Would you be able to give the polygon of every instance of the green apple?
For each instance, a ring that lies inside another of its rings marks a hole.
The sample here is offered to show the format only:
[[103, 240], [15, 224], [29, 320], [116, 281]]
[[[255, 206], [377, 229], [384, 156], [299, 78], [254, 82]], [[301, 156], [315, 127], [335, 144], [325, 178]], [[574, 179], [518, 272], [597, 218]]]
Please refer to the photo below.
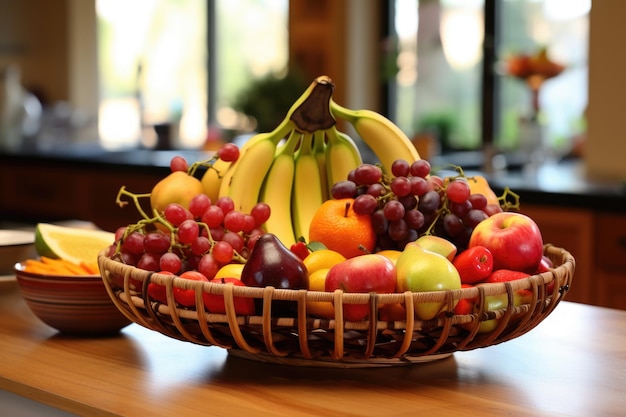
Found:
[[[498, 294], [500, 295], [486, 296], [483, 301], [484, 307], [484, 311], [494, 311], [506, 308], [508, 305], [508, 299], [507, 294]], [[492, 320], [488, 320], [480, 322], [478, 333], [485, 333], [492, 332], [498, 326], [499, 319], [493, 319]], [[474, 311], [476, 312], [480, 311], [480, 307], [477, 303], [474, 307]]]
[[[397, 277], [397, 287], [399, 292], [409, 291], [418, 292], [452, 290], [461, 289], [461, 280], [458, 272], [450, 260], [438, 253], [426, 249], [416, 243], [408, 243], [396, 261]], [[415, 308], [416, 317], [422, 320], [429, 320], [434, 318], [446, 308], [445, 301], [440, 302], [416, 303]]]
[[457, 248], [455, 244], [448, 240], [444, 238], [438, 236], [432, 235], [423, 235], [417, 239], [414, 243], [415, 243], [426, 249], [439, 254], [445, 257], [452, 262], [457, 252]]

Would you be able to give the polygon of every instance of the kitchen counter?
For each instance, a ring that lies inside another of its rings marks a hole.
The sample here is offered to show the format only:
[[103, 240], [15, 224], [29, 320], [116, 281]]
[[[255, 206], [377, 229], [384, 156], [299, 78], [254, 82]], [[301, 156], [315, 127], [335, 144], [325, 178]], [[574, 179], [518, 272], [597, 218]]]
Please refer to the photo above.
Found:
[[[499, 195], [506, 186], [521, 196], [523, 203], [586, 208], [626, 213], [626, 182], [608, 181], [588, 178], [583, 161], [579, 159], [569, 159], [558, 163], [550, 162], [531, 172], [524, 170], [522, 165], [518, 163], [511, 164], [509, 170], [497, 172], [486, 176], [494, 189]], [[35, 148], [0, 152], [0, 165], [17, 164], [24, 166], [64, 167], [85, 170], [95, 170], [126, 174], [142, 174], [156, 179], [164, 177], [169, 171], [169, 162], [174, 155], [182, 155], [192, 162], [208, 159], [212, 155], [207, 152], [192, 150], [159, 150], [137, 149], [114, 151], [107, 151], [95, 145], [59, 146], [43, 150]], [[446, 169], [452, 164], [462, 166], [468, 175], [481, 174], [480, 169], [481, 154], [477, 152], [460, 152], [435, 157], [430, 161], [434, 168]]]
[[[90, 222], [102, 229], [112, 232], [125, 225], [136, 223], [140, 215], [132, 203], [120, 208], [115, 202], [121, 186], [134, 193], [147, 193], [170, 172], [169, 163], [173, 156], [181, 155], [191, 162], [207, 160], [212, 154], [194, 150], [153, 150], [142, 149], [107, 151], [93, 145], [76, 146], [58, 146], [45, 149], [24, 149], [12, 152], [0, 152], [0, 224], [24, 224], [31, 225], [41, 222], [57, 222], [77, 219]], [[626, 190], [623, 182], [592, 179], [586, 175], [583, 161], [579, 159], [564, 160], [559, 163], [547, 162], [534, 171], [530, 171], [511, 155], [509, 170], [486, 176], [498, 196], [508, 187], [520, 196], [521, 211], [535, 220], [541, 229], [545, 242], [568, 249], [577, 260], [577, 278], [575, 287], [570, 292], [568, 300], [607, 307], [626, 309], [626, 207]], [[430, 159], [431, 165], [436, 169], [450, 170], [450, 164], [461, 166], [469, 176], [480, 173], [482, 153], [463, 152]]]
[[0, 390], [82, 416], [173, 416], [389, 416], [423, 415], [434, 416], [614, 416], [623, 415], [626, 388], [626, 312], [562, 301], [553, 313], [533, 330], [517, 339], [487, 348], [458, 353], [437, 361], [394, 368], [350, 369], [311, 368], [266, 364], [231, 356], [222, 348], [201, 346], [171, 339], [135, 324], [128, 326], [117, 337], [97, 339], [63, 337], [38, 320], [27, 308], [14, 281], [0, 282]]
[[565, 159], [558, 162], [547, 159], [542, 165], [534, 168], [518, 163], [511, 165], [510, 169], [497, 171], [487, 174], [480, 171], [480, 154], [475, 152], [461, 152], [433, 158], [431, 165], [435, 168], [441, 168], [443, 173], [454, 174], [447, 169], [451, 164], [460, 166], [468, 176], [477, 174], [485, 176], [496, 193], [500, 195], [506, 186], [520, 195], [522, 204], [538, 204], [571, 208], [583, 208], [604, 211], [626, 213], [626, 182], [594, 178], [587, 175], [584, 161], [580, 159]]

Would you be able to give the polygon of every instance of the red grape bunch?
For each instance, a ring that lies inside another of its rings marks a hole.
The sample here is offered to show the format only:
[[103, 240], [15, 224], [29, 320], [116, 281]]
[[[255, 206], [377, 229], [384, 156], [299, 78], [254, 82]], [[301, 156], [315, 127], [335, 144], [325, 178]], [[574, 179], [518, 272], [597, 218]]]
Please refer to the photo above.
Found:
[[125, 263], [150, 271], [166, 271], [177, 274], [190, 270], [196, 270], [211, 279], [223, 265], [233, 262], [245, 262], [258, 237], [264, 233], [262, 226], [270, 215], [270, 207], [264, 203], [257, 203], [248, 215], [236, 210], [230, 197], [220, 197], [213, 205], [205, 194], [198, 194], [191, 201], [188, 209], [177, 203], [170, 203], [162, 214], [151, 221], [140, 221], [133, 225], [119, 228], [116, 232], [115, 242], [110, 249], [110, 257], [118, 257]]
[[456, 167], [457, 175], [444, 178], [431, 174], [431, 166], [427, 160], [417, 160], [410, 164], [404, 160], [396, 160], [391, 167], [391, 177], [385, 175], [379, 166], [370, 164], [362, 164], [350, 173], [347, 179], [334, 184], [331, 192], [333, 198], [355, 198], [353, 208], [356, 213], [371, 216], [372, 225], [377, 235], [377, 250], [392, 249], [403, 249], [405, 245], [423, 235], [432, 234], [446, 238], [461, 248], [466, 246], [472, 231], [477, 224], [494, 213], [502, 210], [499, 205], [489, 204], [485, 196], [478, 193], [472, 193], [468, 181], [472, 181], [472, 177], [466, 177], [461, 168]]
[[[163, 271], [179, 274], [191, 270], [199, 271], [209, 279], [214, 277], [220, 267], [233, 262], [245, 262], [258, 237], [264, 233], [263, 226], [271, 214], [271, 208], [266, 204], [261, 202], [256, 204], [248, 214], [235, 209], [234, 200], [224, 195], [213, 202], [205, 193], [198, 193], [191, 198], [187, 207], [172, 201], [159, 213], [156, 209], [152, 218], [139, 208], [138, 198], [146, 194], [134, 194], [122, 189], [119, 194], [133, 199], [143, 218], [134, 224], [120, 228], [116, 231], [115, 242], [110, 248], [109, 255], [125, 263], [149, 271]], [[183, 157], [173, 157], [170, 166], [172, 172], [188, 170], [189, 166]], [[238, 157], [238, 153], [218, 153], [219, 157], [233, 161]]]

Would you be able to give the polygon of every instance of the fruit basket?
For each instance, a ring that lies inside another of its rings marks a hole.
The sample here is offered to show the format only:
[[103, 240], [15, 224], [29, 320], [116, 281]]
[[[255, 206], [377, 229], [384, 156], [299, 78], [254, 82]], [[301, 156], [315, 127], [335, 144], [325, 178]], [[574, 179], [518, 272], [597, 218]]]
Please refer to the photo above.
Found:
[[[150, 272], [110, 259], [105, 251], [100, 253], [98, 260], [104, 283], [110, 296], [119, 310], [135, 323], [173, 338], [201, 345], [223, 347], [233, 355], [261, 361], [302, 366], [331, 367], [370, 367], [406, 365], [443, 358], [453, 353], [491, 346], [519, 337], [535, 327], [552, 312], [570, 288], [576, 262], [567, 250], [546, 244], [543, 252], [555, 265], [549, 271], [523, 279], [501, 283], [494, 283], [456, 290], [383, 294], [328, 292], [266, 288], [240, 287], [188, 280], [176, 276]], [[370, 305], [370, 317], [380, 318], [378, 313], [380, 305], [397, 303], [405, 306], [406, 315], [402, 320], [386, 321], [378, 319], [352, 322], [344, 319], [342, 305], [355, 303]], [[453, 314], [454, 304], [458, 300], [478, 297], [478, 305], [483, 306], [485, 297], [505, 294], [508, 299], [507, 308], [491, 311], [483, 308], [472, 314]], [[416, 319], [413, 312], [417, 304], [443, 300], [449, 306], [435, 319], [424, 321]], [[326, 301], [334, 303], [335, 319], [321, 319], [307, 313], [307, 301]], [[226, 314], [210, 314], [204, 309], [203, 293], [223, 294]], [[253, 298], [259, 307], [256, 315], [246, 316], [235, 314], [235, 297]], [[175, 288], [195, 291], [196, 308], [179, 308], [175, 302], [173, 293]], [[167, 303], [157, 302], [149, 298], [147, 288], [151, 282], [166, 287]], [[524, 304], [514, 303], [515, 290], [528, 289], [533, 293], [530, 302]], [[294, 307], [292, 315], [277, 314], [276, 301], [291, 303]], [[495, 328], [488, 332], [479, 332], [480, 323], [497, 319]]]

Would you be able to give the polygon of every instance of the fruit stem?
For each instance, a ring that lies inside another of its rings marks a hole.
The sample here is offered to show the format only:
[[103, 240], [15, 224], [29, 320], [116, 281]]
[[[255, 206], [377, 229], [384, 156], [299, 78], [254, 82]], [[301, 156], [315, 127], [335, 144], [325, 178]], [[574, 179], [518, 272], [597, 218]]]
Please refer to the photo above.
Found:
[[340, 118], [347, 120], [350, 124], [355, 124], [359, 117], [355, 113], [355, 111], [342, 106], [337, 103], [331, 99], [330, 103], [331, 113], [337, 113]]
[[346, 202], [345, 206], [344, 217], [348, 217], [348, 215], [351, 203], [350, 202]]
[[203, 161], [199, 161], [195, 162], [191, 165], [190, 166], [187, 171], [188, 175], [193, 176], [194, 176], [198, 168], [203, 166], [208, 168], [206, 169], [215, 169], [218, 175], [219, 178], [220, 176], [220, 172], [212, 166], [214, 165], [214, 164], [219, 158], [217, 154], [215, 154], [209, 159]]
[[[511, 190], [508, 186], [506, 186], [502, 195], [498, 199], [503, 210], [505, 211], [516, 210], [520, 210], [520, 196], [516, 193]], [[508, 201], [509, 195], [514, 201]]]
[[137, 194], [127, 191], [125, 186], [122, 186], [119, 191], [116, 198], [116, 203], [120, 208], [125, 206], [129, 203], [120, 199], [123, 195], [131, 198], [133, 201], [138, 211], [144, 219], [151, 219], [145, 212], [141, 206], [139, 202], [139, 198], [149, 198], [151, 193]]
[[318, 130], [323, 130], [328, 129], [337, 123], [330, 110], [330, 102], [334, 89], [334, 85], [330, 79], [326, 77], [320, 77], [315, 80], [315, 85], [309, 95], [293, 112], [290, 118], [299, 130], [304, 132], [313, 133]]

